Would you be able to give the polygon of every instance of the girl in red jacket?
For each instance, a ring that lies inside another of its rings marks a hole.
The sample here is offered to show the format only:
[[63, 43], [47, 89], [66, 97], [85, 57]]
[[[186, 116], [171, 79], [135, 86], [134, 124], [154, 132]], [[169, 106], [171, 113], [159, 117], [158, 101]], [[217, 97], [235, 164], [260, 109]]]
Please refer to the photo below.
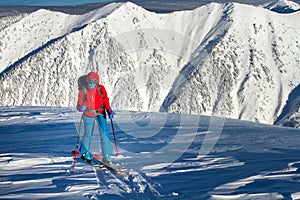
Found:
[[99, 79], [100, 81], [99, 75], [95, 72], [90, 72], [86, 77], [87, 86], [78, 91], [79, 92], [77, 105], [77, 109], [81, 112], [83, 112], [83, 116], [84, 126], [85, 130], [83, 138], [79, 151], [82, 156], [88, 161], [90, 161], [91, 157], [89, 149], [90, 147], [90, 140], [92, 135], [94, 122], [96, 118], [100, 126], [101, 132], [101, 141], [103, 160], [110, 164], [111, 164], [111, 159], [110, 154], [112, 153], [112, 149], [111, 144], [109, 138], [109, 133], [107, 129], [106, 116], [105, 110], [108, 113], [109, 119], [113, 119], [113, 113], [109, 103], [109, 98], [107, 97], [107, 93], [104, 86], [99, 84]]

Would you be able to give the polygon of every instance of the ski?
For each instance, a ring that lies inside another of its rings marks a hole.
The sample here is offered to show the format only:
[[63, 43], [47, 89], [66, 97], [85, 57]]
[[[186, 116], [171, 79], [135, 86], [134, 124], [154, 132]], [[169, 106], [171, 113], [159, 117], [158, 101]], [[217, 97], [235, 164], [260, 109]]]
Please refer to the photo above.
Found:
[[76, 153], [76, 157], [78, 157], [82, 159], [85, 162], [89, 164], [95, 168], [98, 169], [102, 170], [105, 169], [109, 170], [110, 172], [119, 178], [122, 178], [129, 175], [129, 173], [127, 169], [118, 165], [114, 164], [110, 164], [104, 161], [103, 160], [99, 154], [90, 154], [92, 155], [91, 160], [88, 160], [83, 157], [79, 152], [73, 151], [72, 152], [73, 157]]

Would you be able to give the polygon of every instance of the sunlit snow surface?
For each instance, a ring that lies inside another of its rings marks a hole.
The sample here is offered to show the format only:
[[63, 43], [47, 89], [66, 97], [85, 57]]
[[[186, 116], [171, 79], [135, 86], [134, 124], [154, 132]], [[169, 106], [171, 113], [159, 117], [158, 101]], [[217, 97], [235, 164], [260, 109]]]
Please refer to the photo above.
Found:
[[[106, 170], [97, 170], [78, 159], [74, 172], [72, 172], [73, 158], [70, 153], [75, 147], [81, 114], [70, 108], [12, 107], [0, 107], [0, 199], [300, 199], [300, 175], [299, 171], [300, 163], [300, 130], [284, 128], [235, 120], [204, 116], [181, 115], [177, 114], [118, 111], [114, 120], [115, 130], [120, 156], [113, 156], [113, 161], [129, 169], [129, 176], [119, 179]], [[91, 146], [96, 153], [100, 148], [97, 142], [100, 133], [96, 129]]]

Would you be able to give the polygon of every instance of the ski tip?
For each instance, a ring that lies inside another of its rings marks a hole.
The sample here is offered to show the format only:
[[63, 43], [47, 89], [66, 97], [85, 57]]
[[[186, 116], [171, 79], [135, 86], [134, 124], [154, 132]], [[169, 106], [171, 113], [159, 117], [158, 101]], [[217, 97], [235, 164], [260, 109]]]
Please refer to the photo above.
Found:
[[93, 154], [93, 156], [97, 159], [101, 159], [101, 156], [98, 154]]
[[75, 150], [74, 150], [70, 153], [74, 156], [78, 156], [79, 155], [77, 151]]

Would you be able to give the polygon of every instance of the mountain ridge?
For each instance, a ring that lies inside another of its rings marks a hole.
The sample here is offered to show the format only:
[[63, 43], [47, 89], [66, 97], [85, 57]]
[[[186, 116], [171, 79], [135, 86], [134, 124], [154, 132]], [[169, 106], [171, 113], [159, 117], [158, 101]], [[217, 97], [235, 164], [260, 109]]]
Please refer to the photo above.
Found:
[[291, 13], [296, 12], [300, 10], [300, 5], [297, 3], [292, 1], [286, 0], [278, 0], [270, 2], [263, 6], [263, 7], [275, 12], [282, 13]]

